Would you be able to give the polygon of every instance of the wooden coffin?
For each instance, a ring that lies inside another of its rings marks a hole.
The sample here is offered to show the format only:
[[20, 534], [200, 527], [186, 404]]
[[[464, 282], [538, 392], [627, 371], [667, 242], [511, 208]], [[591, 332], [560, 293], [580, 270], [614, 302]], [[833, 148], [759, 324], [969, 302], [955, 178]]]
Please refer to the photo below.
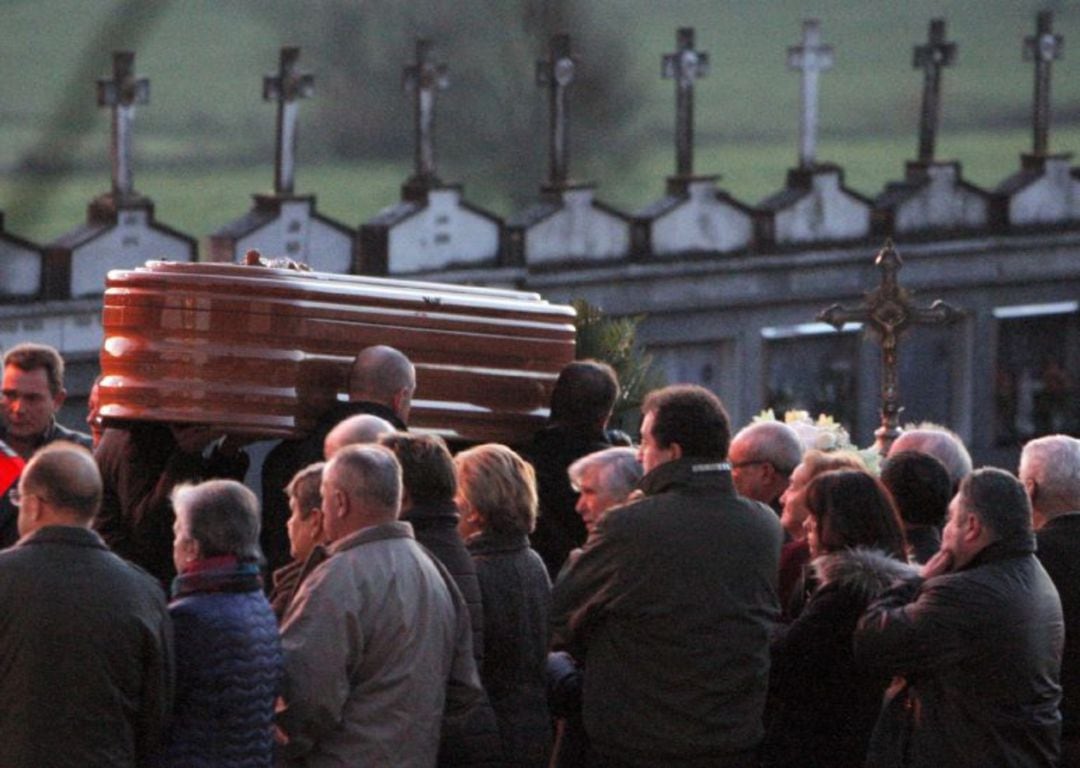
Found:
[[545, 422], [552, 387], [560, 369], [575, 356], [574, 308], [551, 304], [532, 293], [231, 264], [148, 262], [143, 268], [109, 272], [104, 296], [100, 394], [101, 413], [107, 424], [135, 420], [213, 424], [227, 431], [262, 437], [298, 437], [308, 432], [333, 398], [347, 400], [347, 375], [354, 355], [367, 345], [388, 344], [404, 352], [416, 365], [418, 382], [409, 427], [439, 433], [451, 441], [523, 443]]

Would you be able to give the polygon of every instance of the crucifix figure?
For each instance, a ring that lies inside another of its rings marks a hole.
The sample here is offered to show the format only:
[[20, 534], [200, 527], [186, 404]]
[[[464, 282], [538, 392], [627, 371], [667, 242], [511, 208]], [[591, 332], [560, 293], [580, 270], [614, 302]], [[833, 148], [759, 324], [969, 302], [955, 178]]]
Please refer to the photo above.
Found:
[[416, 63], [404, 68], [404, 88], [415, 95], [415, 112], [414, 116], [416, 137], [415, 162], [415, 174], [410, 183], [416, 182], [425, 187], [438, 182], [435, 172], [435, 151], [434, 128], [436, 97], [438, 91], [447, 89], [449, 85], [448, 69], [445, 64], [434, 65], [431, 54], [432, 42], [422, 38], [416, 41]]
[[293, 194], [297, 135], [298, 101], [314, 94], [314, 79], [311, 74], [299, 72], [297, 67], [300, 51], [298, 47], [282, 47], [280, 53], [279, 74], [265, 76], [263, 82], [263, 97], [265, 101], [278, 101], [274, 192], [277, 196]]
[[130, 51], [116, 51], [113, 55], [113, 80], [98, 79], [97, 84], [97, 96], [98, 106], [112, 108], [111, 158], [112, 162], [112, 191], [116, 200], [121, 201], [132, 198], [134, 194], [132, 164], [132, 134], [136, 105], [149, 103], [149, 81], [145, 78], [137, 78], [134, 73], [134, 53]]
[[663, 56], [662, 65], [662, 77], [666, 79], [674, 79], [676, 87], [676, 161], [677, 177], [686, 178], [693, 176], [693, 98], [694, 80], [707, 75], [709, 68], [708, 53], [694, 51], [694, 28], [680, 28], [677, 33], [677, 52]]
[[940, 115], [940, 98], [942, 69], [953, 64], [956, 58], [957, 45], [946, 40], [944, 19], [937, 18], [930, 21], [927, 45], [915, 46], [913, 58], [913, 68], [924, 69], [924, 82], [919, 134], [919, 162], [928, 164], [934, 162], [936, 137]]
[[566, 34], [551, 35], [549, 60], [537, 62], [537, 85], [548, 87], [549, 97], [549, 173], [548, 186], [557, 189], [565, 187], [568, 177], [568, 111], [566, 103], [566, 92], [570, 84], [574, 81], [576, 64], [570, 50], [570, 37]]
[[1025, 61], [1035, 60], [1033, 119], [1033, 155], [1037, 157], [1045, 157], [1048, 151], [1048, 139], [1050, 116], [1050, 79], [1052, 62], [1062, 56], [1063, 36], [1053, 34], [1052, 27], [1053, 15], [1051, 11], [1040, 11], [1037, 16], [1037, 28], [1035, 36], [1025, 38], [1023, 57]]
[[953, 322], [961, 317], [961, 312], [940, 300], [935, 300], [927, 309], [912, 305], [908, 291], [900, 287], [897, 276], [903, 261], [888, 239], [874, 261], [882, 273], [881, 283], [867, 294], [863, 305], [851, 309], [835, 303], [820, 313], [818, 319], [840, 330], [846, 322], [863, 322], [878, 340], [882, 350], [882, 389], [881, 426], [875, 432], [875, 446], [881, 456], [886, 455], [892, 443], [899, 434], [899, 415], [901, 411], [898, 376], [898, 338], [913, 325], [939, 325]]
[[821, 45], [820, 25], [818, 20], [810, 19], [803, 22], [803, 40], [800, 46], [789, 47], [787, 64], [790, 69], [801, 71], [801, 118], [799, 128], [799, 168], [812, 169], [816, 162], [816, 148], [818, 121], [819, 83], [819, 73], [831, 68], [834, 60], [832, 46]]

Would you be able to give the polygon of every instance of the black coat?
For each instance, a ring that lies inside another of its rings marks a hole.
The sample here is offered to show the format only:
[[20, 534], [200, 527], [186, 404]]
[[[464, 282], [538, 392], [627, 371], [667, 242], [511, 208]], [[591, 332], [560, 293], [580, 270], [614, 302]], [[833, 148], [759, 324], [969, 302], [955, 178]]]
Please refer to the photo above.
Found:
[[470, 538], [467, 545], [476, 565], [483, 601], [485, 655], [480, 669], [481, 679], [495, 713], [508, 765], [542, 768], [547, 765], [551, 736], [546, 690], [546, 667], [550, 605], [550, 583], [542, 559], [529, 547], [527, 537], [480, 533]]
[[916, 579], [892, 588], [869, 606], [855, 633], [856, 660], [900, 677], [889, 690], [868, 752], [867, 768], [941, 768], [1036, 767], [1056, 764], [1061, 730], [1059, 673], [1064, 637], [1061, 603], [1051, 580], [1034, 555], [1034, 537], [1028, 534], [990, 544], [962, 569], [927, 580]]
[[843, 768], [860, 768], [864, 765], [869, 738], [880, 711], [882, 697], [890, 679], [887, 674], [867, 668], [853, 659], [852, 636], [860, 616], [870, 601], [886, 590], [897, 579], [916, 576], [915, 569], [877, 550], [856, 549], [837, 552], [817, 558], [811, 564], [817, 586], [796, 620], [777, 632], [772, 643], [764, 764], [781, 768], [792, 766]]
[[479, 667], [484, 654], [484, 621], [482, 597], [476, 566], [457, 529], [459, 515], [452, 500], [441, 504], [417, 504], [402, 514], [400, 519], [412, 525], [416, 540], [430, 552], [447, 570], [462, 594], [469, 611], [472, 629], [474, 654]]
[[0, 766], [41, 766], [81, 768], [130, 768], [147, 765], [159, 746], [172, 699], [173, 673], [172, 626], [166, 610], [164, 593], [151, 576], [108, 551], [100, 537], [87, 529], [71, 526], [52, 526], [37, 530], [0, 555]]
[[101, 508], [95, 520], [95, 528], [113, 551], [149, 571], [167, 588], [175, 574], [173, 559], [173, 531], [174, 515], [170, 498], [172, 490], [181, 483], [196, 483], [215, 478], [224, 478], [242, 481], [248, 467], [248, 456], [242, 452], [230, 458], [213, 452], [209, 455], [182, 453], [168, 425], [141, 421], [128, 429], [112, 428], [106, 430], [94, 454], [103, 480], [103, 495]]
[[765, 505], [736, 495], [728, 464], [686, 457], [654, 468], [639, 483], [647, 497], [608, 512], [593, 537], [554, 588], [552, 625], [557, 646], [566, 646], [584, 664], [583, 717], [592, 747], [602, 756], [636, 766], [711, 764], [756, 750], [763, 735], [762, 717], [766, 697], [770, 630], [779, 613], [776, 589], [782, 530], [775, 513]]
[[1071, 741], [1080, 741], [1080, 511], [1052, 518], [1037, 533], [1037, 556], [1057, 589], [1061, 600], [1065, 624], [1065, 644], [1061, 668], [1063, 737]]

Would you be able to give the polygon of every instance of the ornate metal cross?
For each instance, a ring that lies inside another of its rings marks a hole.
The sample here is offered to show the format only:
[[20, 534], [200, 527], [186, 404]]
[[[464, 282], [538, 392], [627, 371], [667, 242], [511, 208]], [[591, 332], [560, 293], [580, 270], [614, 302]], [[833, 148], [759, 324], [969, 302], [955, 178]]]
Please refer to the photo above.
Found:
[[878, 341], [882, 350], [882, 389], [881, 426], [875, 432], [875, 447], [883, 457], [899, 433], [899, 414], [903, 409], [900, 402], [898, 375], [898, 338], [913, 325], [941, 325], [951, 323], [963, 316], [961, 312], [940, 300], [936, 300], [927, 309], [912, 305], [908, 291], [899, 286], [897, 276], [903, 261], [888, 239], [874, 261], [882, 273], [881, 281], [877, 288], [867, 293], [863, 306], [848, 308], [835, 303], [820, 313], [817, 318], [841, 330], [845, 322], [863, 322]]
[[694, 28], [680, 28], [677, 33], [677, 52], [670, 54], [664, 54], [662, 62], [662, 78], [667, 79], [674, 79], [676, 87], [676, 172], [679, 177], [687, 178], [693, 175], [693, 98], [694, 80], [706, 76], [709, 69], [709, 53], [694, 51]]
[[914, 47], [913, 66], [924, 70], [924, 83], [919, 135], [919, 161], [925, 163], [933, 162], [935, 155], [935, 146], [940, 114], [941, 70], [955, 62], [957, 50], [956, 44], [946, 41], [944, 18], [931, 19], [929, 27], [928, 44]]
[[801, 46], [788, 47], [787, 65], [791, 69], [801, 71], [801, 117], [799, 129], [799, 167], [806, 169], [815, 166], [818, 120], [819, 84], [819, 73], [826, 71], [832, 67], [834, 60], [832, 46], [821, 45], [820, 22], [815, 19], [803, 20], [803, 37]]
[[1051, 11], [1040, 11], [1037, 16], [1037, 27], [1035, 36], [1025, 38], [1023, 54], [1024, 61], [1035, 61], [1033, 117], [1033, 156], [1044, 157], [1048, 152], [1048, 140], [1050, 116], [1050, 83], [1052, 62], [1061, 57], [1063, 49], [1063, 37], [1052, 33], [1053, 15]]
[[277, 136], [274, 191], [278, 195], [292, 195], [294, 188], [295, 161], [297, 144], [297, 122], [300, 99], [311, 97], [314, 92], [314, 79], [311, 74], [298, 72], [298, 61], [301, 50], [297, 47], [282, 47], [280, 53], [279, 71], [277, 75], [266, 75], [263, 80], [263, 99], [267, 101], [277, 101]]
[[432, 42], [427, 39], [421, 38], [416, 41], [416, 64], [405, 67], [403, 77], [405, 90], [414, 94], [414, 113], [416, 140], [415, 155], [415, 174], [410, 183], [418, 182], [425, 187], [438, 182], [435, 169], [435, 144], [434, 129], [436, 98], [438, 91], [449, 88], [448, 67], [444, 64], [435, 65], [432, 61]]
[[136, 105], [149, 103], [149, 81], [145, 78], [137, 78], [134, 73], [134, 53], [130, 51], [115, 51], [113, 55], [113, 80], [98, 79], [97, 84], [97, 99], [99, 107], [110, 107], [112, 111], [111, 153], [112, 169], [112, 191], [118, 202], [134, 196], [132, 161], [132, 135]]
[[553, 188], [563, 188], [568, 180], [568, 111], [566, 101], [566, 91], [575, 78], [576, 62], [570, 51], [570, 37], [566, 34], [555, 34], [550, 37], [549, 56], [548, 61], [538, 61], [536, 70], [537, 84], [548, 88], [549, 100], [549, 186]]

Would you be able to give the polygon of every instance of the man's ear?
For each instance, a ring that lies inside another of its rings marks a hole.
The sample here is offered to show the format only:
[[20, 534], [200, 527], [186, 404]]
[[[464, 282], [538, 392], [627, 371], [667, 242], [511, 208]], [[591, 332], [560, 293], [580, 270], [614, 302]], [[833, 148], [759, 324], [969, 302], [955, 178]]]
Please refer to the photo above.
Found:
[[963, 534], [965, 539], [969, 541], [974, 541], [979, 539], [985, 530], [981, 521], [974, 512], [968, 512], [967, 517], [965, 521]]
[[57, 394], [53, 397], [54, 411], [58, 411], [66, 400], [67, 394], [66, 390], [62, 387]]
[[677, 460], [683, 458], [684, 452], [680, 444], [676, 442], [669, 443], [668, 449], [672, 454], [672, 460]]

